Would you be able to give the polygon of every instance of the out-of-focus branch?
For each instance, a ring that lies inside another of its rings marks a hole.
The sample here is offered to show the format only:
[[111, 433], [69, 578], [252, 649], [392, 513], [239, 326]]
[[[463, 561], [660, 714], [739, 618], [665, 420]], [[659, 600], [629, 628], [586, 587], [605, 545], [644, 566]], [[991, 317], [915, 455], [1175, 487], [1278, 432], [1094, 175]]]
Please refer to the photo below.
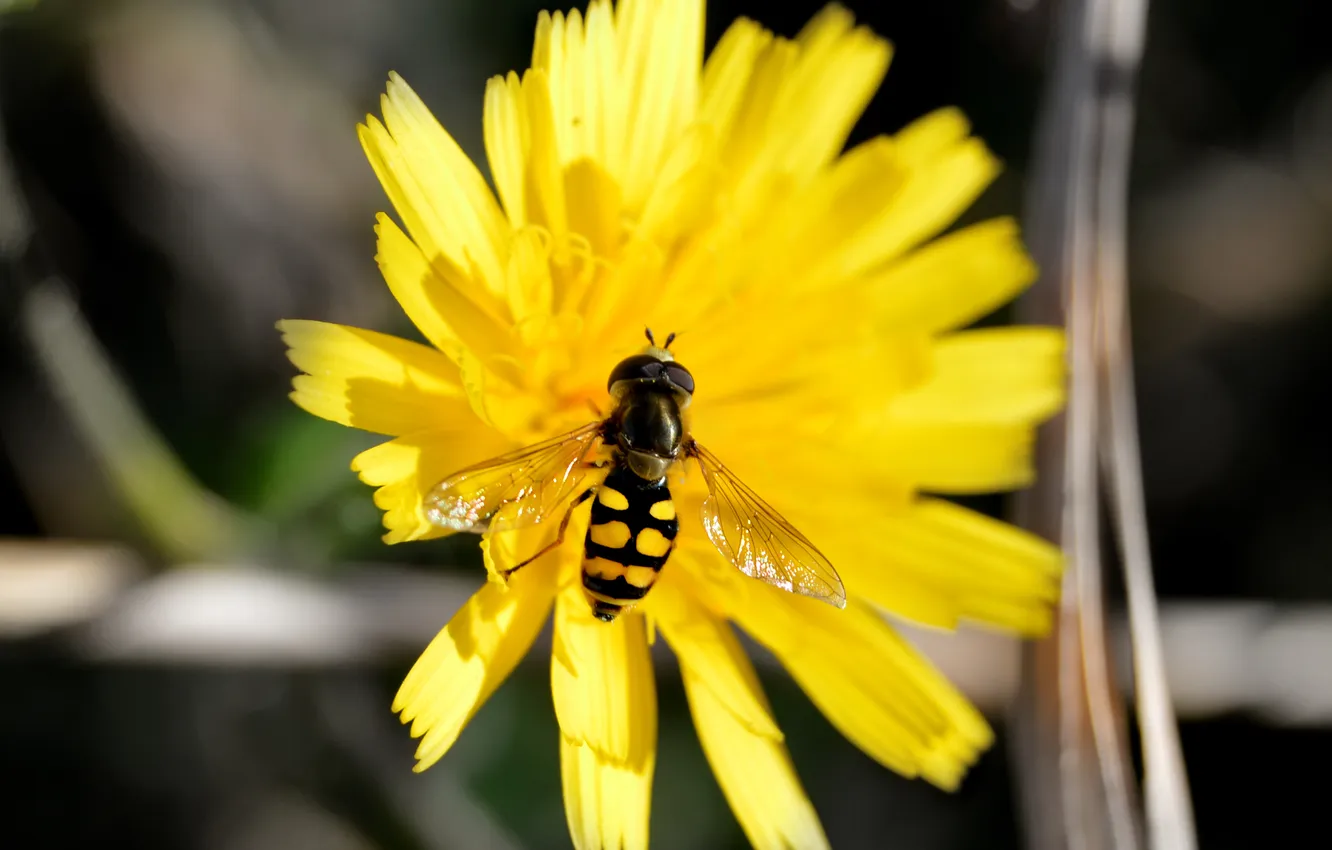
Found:
[[253, 551], [263, 538], [264, 527], [213, 494], [195, 480], [140, 410], [83, 318], [68, 287], [52, 276], [36, 284], [26, 280], [23, 262], [33, 235], [33, 225], [5, 147], [0, 143], [0, 258], [6, 282], [17, 293], [20, 327], [37, 364], [59, 402], [129, 508], [164, 555], [178, 560]]
[[1191, 803], [1167, 676], [1148, 540], [1139, 448], [1128, 305], [1127, 257], [1128, 189], [1134, 122], [1134, 77], [1141, 60], [1145, 34], [1146, 0], [1119, 0], [1101, 5], [1095, 45], [1103, 57], [1098, 114], [1101, 135], [1096, 193], [1098, 234], [1096, 260], [1101, 379], [1101, 454], [1126, 588], [1138, 718], [1143, 754], [1147, 838], [1151, 847], [1172, 850], [1194, 850], [1196, 840]]
[[1028, 239], [1044, 275], [1022, 307], [1024, 321], [1063, 324], [1068, 332], [1071, 382], [1067, 412], [1045, 431], [1038, 453], [1042, 483], [1019, 501], [1019, 520], [1061, 544], [1069, 561], [1054, 635], [1028, 648], [1014, 736], [1028, 839], [1034, 848], [1137, 848], [1143, 840], [1136, 786], [1126, 743], [1123, 698], [1115, 680], [1104, 598], [1099, 501], [1103, 483], [1098, 456], [1106, 463], [1116, 530], [1125, 559], [1140, 711], [1145, 736], [1151, 846], [1172, 849], [1193, 847], [1192, 820], [1164, 672], [1142, 506], [1126, 319], [1126, 200], [1133, 120], [1133, 83], [1141, 53], [1146, 0], [1068, 0], [1059, 7], [1060, 23], [1028, 199]]
[[37, 0], [0, 0], [0, 15], [4, 14], [28, 9], [36, 5]]
[[1027, 239], [1043, 274], [1020, 308], [1024, 321], [1066, 326], [1071, 378], [1067, 411], [1045, 429], [1038, 452], [1039, 484], [1018, 500], [1019, 521], [1063, 546], [1068, 561], [1054, 634], [1026, 648], [1014, 730], [1015, 758], [1028, 843], [1035, 850], [1133, 848], [1138, 831], [1126, 776], [1131, 775], [1119, 717], [1122, 706], [1111, 678], [1103, 611], [1096, 453], [1097, 426], [1094, 339], [1095, 288], [1092, 273], [1096, 134], [1094, 110], [1097, 70], [1087, 39], [1097, 0], [1069, 0], [1061, 5], [1055, 55], [1035, 152], [1027, 209]]
[[264, 529], [257, 520], [249, 518], [197, 482], [137, 406], [84, 321], [66, 287], [50, 279], [27, 293], [22, 310], [23, 328], [43, 372], [64, 409], [130, 509], [159, 549], [172, 558], [195, 558], [255, 550]]

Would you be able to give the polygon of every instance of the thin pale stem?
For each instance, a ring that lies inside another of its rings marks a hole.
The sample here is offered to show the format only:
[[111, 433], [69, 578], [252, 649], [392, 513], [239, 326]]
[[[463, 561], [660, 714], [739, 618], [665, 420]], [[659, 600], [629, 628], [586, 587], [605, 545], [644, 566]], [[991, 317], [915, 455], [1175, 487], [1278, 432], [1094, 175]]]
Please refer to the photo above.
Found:
[[1126, 272], [1129, 173], [1134, 121], [1133, 76], [1140, 62], [1145, 28], [1146, 0], [1117, 0], [1105, 11], [1104, 29], [1110, 72], [1103, 81], [1099, 106], [1102, 135], [1098, 193], [1100, 235], [1097, 256], [1100, 339], [1102, 427], [1101, 454], [1109, 492], [1109, 504], [1123, 565], [1134, 663], [1136, 700], [1143, 751], [1146, 821], [1149, 846], [1163, 850], [1193, 850], [1197, 845], [1187, 780], [1167, 678], [1148, 539], [1137, 429]]

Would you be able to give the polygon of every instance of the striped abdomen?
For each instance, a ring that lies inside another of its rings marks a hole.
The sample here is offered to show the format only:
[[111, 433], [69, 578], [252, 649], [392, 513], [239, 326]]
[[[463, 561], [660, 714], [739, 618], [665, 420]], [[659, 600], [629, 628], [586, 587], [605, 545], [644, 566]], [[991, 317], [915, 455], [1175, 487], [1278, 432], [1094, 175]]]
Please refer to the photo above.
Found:
[[608, 622], [643, 598], [651, 587], [668, 558], [679, 530], [675, 507], [665, 480], [649, 481], [639, 477], [621, 463], [616, 464], [596, 493], [585, 543], [582, 570], [584, 591], [597, 618]]

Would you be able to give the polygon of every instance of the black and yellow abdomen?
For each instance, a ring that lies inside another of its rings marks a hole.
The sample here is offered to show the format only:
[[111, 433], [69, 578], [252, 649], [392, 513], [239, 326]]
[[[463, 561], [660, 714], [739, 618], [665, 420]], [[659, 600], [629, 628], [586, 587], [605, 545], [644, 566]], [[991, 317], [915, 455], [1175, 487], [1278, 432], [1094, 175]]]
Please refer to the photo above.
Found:
[[644, 598], [668, 559], [679, 529], [675, 506], [665, 479], [650, 481], [640, 477], [621, 462], [616, 462], [595, 496], [585, 543], [582, 576], [584, 590], [597, 618], [608, 622]]

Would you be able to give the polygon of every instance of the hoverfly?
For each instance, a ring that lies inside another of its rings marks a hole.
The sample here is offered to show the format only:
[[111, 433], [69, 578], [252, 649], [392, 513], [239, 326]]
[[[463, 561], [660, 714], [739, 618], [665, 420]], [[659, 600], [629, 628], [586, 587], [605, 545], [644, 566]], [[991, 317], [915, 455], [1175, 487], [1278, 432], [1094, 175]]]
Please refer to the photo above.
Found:
[[[581, 585], [596, 618], [608, 623], [646, 596], [672, 552], [680, 526], [666, 477], [672, 467], [692, 457], [699, 465], [710, 493], [702, 508], [703, 525], [713, 545], [746, 575], [785, 590], [845, 607], [844, 585], [830, 562], [811, 542], [735, 476], [685, 430], [682, 414], [696, 389], [693, 376], [669, 351], [674, 334], [659, 348], [649, 328], [645, 351], [622, 360], [611, 372], [607, 386], [615, 405], [609, 416], [556, 437], [463, 469], [433, 487], [424, 501], [429, 521], [444, 528], [467, 532], [506, 531], [543, 523], [567, 505], [554, 540], [505, 573], [506, 577], [561, 545], [575, 508], [595, 497], [584, 545]], [[589, 478], [593, 482], [574, 495]]]

